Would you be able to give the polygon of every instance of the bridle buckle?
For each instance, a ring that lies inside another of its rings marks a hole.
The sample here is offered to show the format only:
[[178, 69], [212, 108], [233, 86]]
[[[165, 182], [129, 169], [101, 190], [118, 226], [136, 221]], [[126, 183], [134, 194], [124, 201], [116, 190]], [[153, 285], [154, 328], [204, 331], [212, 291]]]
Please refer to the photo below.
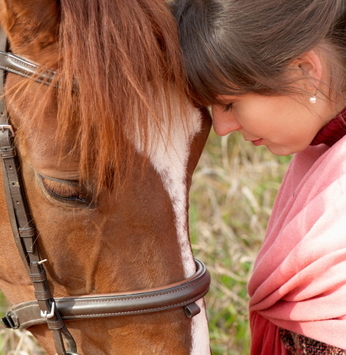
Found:
[[19, 320], [15, 313], [11, 311], [10, 311], [8, 312], [7, 312], [6, 316], [1, 319], [2, 323], [6, 326], [5, 327], [13, 329], [18, 329], [20, 326]]
[[12, 136], [14, 137], [14, 131], [12, 125], [5, 124], [7, 125], [0, 125], [0, 129], [4, 134], [5, 130], [9, 130], [10, 131]]

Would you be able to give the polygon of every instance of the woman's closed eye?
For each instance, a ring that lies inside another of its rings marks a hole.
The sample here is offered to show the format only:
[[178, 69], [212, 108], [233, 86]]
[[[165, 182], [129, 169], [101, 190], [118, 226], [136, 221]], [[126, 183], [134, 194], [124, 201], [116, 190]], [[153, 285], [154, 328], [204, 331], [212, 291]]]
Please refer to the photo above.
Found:
[[226, 104], [222, 107], [222, 111], [225, 112], [229, 112], [231, 109], [232, 111], [233, 103], [228, 103], [230, 104]]

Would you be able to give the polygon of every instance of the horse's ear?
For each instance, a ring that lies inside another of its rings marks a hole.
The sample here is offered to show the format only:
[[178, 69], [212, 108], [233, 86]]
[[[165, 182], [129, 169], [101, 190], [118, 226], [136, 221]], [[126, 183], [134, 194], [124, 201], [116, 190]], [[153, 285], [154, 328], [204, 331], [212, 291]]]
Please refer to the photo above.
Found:
[[7, 33], [12, 51], [20, 55], [25, 55], [28, 53], [33, 53], [38, 52], [47, 46], [56, 41], [58, 21], [59, 21], [59, 7], [58, 0], [0, 0], [0, 20], [1, 24]]

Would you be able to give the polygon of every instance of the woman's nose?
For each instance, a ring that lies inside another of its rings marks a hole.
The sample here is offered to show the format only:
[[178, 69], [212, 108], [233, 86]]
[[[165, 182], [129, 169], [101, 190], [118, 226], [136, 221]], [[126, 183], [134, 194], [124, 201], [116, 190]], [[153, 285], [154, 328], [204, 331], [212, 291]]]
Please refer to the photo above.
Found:
[[230, 111], [225, 112], [221, 106], [216, 105], [212, 105], [211, 110], [212, 110], [213, 126], [214, 130], [218, 135], [223, 136], [224, 136], [234, 131], [241, 129], [241, 126], [235, 118], [233, 113]]

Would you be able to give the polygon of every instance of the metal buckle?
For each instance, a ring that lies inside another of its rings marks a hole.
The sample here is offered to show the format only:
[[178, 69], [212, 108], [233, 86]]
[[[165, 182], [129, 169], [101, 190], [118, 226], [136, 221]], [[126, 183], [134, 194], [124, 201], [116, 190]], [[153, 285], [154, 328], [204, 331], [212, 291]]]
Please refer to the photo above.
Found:
[[4, 134], [4, 132], [6, 129], [10, 131], [13, 137], [14, 137], [14, 131], [11, 125], [0, 125], [0, 129]]
[[5, 316], [5, 317], [2, 318], [2, 322], [6, 328], [17, 329], [20, 327], [19, 320], [17, 316], [14, 312], [10, 311], [8, 311]]
[[53, 317], [55, 312], [55, 302], [52, 302], [51, 309], [49, 313], [46, 311], [42, 311], [41, 309], [40, 314], [43, 319], [44, 318], [48, 319]]

